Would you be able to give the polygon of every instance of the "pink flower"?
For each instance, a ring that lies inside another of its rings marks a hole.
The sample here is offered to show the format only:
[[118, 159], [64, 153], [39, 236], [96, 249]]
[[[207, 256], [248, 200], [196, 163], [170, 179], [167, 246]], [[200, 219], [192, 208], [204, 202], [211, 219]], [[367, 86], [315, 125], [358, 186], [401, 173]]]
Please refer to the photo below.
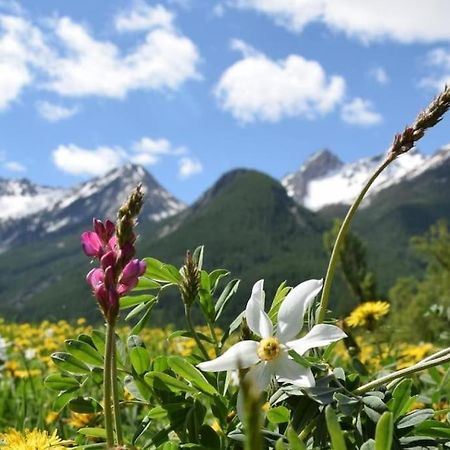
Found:
[[121, 296], [127, 293], [135, 287], [138, 281], [138, 277], [144, 275], [146, 268], [146, 263], [138, 259], [134, 259], [127, 264], [123, 270], [121, 276], [119, 280], [118, 292]]

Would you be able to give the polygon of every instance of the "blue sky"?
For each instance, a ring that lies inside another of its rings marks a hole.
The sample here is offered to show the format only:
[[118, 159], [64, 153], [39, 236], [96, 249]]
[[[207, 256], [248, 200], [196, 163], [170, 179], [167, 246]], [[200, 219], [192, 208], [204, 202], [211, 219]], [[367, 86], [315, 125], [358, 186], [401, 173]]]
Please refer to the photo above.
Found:
[[[26, 177], [40, 184], [70, 186], [131, 160], [142, 163], [169, 190], [184, 201], [190, 202], [226, 171], [237, 167], [252, 167], [278, 178], [296, 169], [313, 152], [327, 146], [345, 162], [379, 153], [389, 145], [393, 134], [405, 126], [450, 77], [450, 2], [444, 0], [416, 2], [413, 9], [407, 0], [185, 0], [80, 0], [74, 2], [55, 0], [0, 1], [0, 177]], [[427, 154], [450, 142], [448, 117], [425, 137], [419, 147]]]

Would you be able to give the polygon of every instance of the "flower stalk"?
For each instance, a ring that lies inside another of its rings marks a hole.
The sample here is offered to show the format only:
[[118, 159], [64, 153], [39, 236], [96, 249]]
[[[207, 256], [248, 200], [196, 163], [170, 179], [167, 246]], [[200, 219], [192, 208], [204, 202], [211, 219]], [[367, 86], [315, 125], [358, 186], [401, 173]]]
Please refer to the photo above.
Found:
[[427, 129], [432, 127], [439, 122], [450, 107], [450, 86], [445, 86], [442, 92], [436, 97], [432, 101], [417, 117], [415, 121], [401, 133], [395, 135], [392, 143], [387, 152], [385, 159], [370, 177], [353, 203], [347, 213], [338, 233], [329, 262], [325, 278], [317, 319], [317, 323], [323, 322], [327, 312], [331, 288], [338, 262], [339, 256], [344, 240], [354, 216], [367, 192], [377, 178], [396, 158], [412, 149], [417, 141], [423, 137]]
[[388, 383], [399, 378], [410, 376], [420, 371], [450, 362], [450, 355], [447, 355], [432, 359], [425, 362], [422, 361], [414, 365], [407, 368], [401, 369], [357, 388], [353, 393], [357, 395], [361, 395], [370, 391], [378, 387]]
[[123, 435], [121, 423], [117, 369], [115, 335], [115, 327], [120, 307], [119, 300], [136, 286], [138, 279], [146, 271], [146, 263], [134, 258], [136, 237], [134, 230], [136, 223], [136, 218], [142, 208], [143, 200], [143, 195], [140, 184], [130, 195], [124, 204], [120, 207], [116, 224], [108, 220], [104, 223], [94, 218], [93, 231], [84, 232], [81, 237], [81, 242], [84, 253], [88, 256], [99, 259], [100, 267], [91, 270], [86, 278], [96, 298], [106, 322], [106, 337], [104, 367], [104, 410], [107, 448], [113, 448], [116, 444], [115, 435], [119, 446], [123, 446]]

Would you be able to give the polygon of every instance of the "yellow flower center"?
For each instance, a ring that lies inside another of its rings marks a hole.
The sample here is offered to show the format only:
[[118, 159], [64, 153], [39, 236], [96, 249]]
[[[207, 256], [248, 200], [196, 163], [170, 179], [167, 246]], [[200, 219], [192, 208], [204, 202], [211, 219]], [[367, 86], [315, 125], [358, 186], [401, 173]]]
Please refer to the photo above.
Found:
[[271, 361], [275, 359], [279, 356], [280, 350], [280, 344], [278, 339], [274, 337], [268, 337], [270, 338], [265, 338], [261, 340], [258, 347], [257, 352], [259, 358], [264, 361]]

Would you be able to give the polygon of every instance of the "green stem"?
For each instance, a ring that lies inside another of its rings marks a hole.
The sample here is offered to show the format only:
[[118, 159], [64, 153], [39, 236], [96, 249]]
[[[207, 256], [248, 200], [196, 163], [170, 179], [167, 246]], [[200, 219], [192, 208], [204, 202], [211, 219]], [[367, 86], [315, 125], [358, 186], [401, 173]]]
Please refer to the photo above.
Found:
[[185, 315], [187, 324], [190, 332], [191, 332], [192, 336], [196, 342], [196, 343], [200, 350], [203, 354], [205, 358], [209, 360], [210, 358], [206, 350], [196, 332], [192, 322], [191, 309], [186, 303], [185, 305]]
[[113, 448], [114, 444], [113, 413], [112, 415], [112, 379], [111, 374], [112, 364], [112, 360], [111, 356], [114, 351], [114, 324], [106, 323], [106, 342], [105, 347], [104, 370], [104, 415], [105, 419], [106, 441], [107, 449]]
[[117, 364], [116, 350], [115, 339], [115, 333], [113, 336], [113, 350], [111, 354], [111, 373], [112, 391], [113, 407], [115, 422], [116, 432], [118, 445], [121, 446], [123, 445], [123, 434], [121, 422], [120, 407], [119, 392], [118, 387]]
[[421, 363], [427, 362], [437, 358], [443, 356], [450, 354], [450, 347], [439, 351], [427, 357], [420, 362]]
[[208, 322], [209, 330], [210, 328], [211, 335], [214, 341], [215, 345], [215, 349], [216, 357], [220, 355], [220, 343], [217, 337], [217, 335], [214, 328], [214, 324]]
[[326, 274], [321, 298], [317, 323], [323, 322], [328, 308], [329, 299], [332, 283], [339, 259], [339, 255], [346, 235], [352, 220], [365, 195], [370, 187], [383, 170], [394, 160], [392, 157], [387, 157], [371, 176], [348, 211], [346, 216], [341, 226], [336, 239], [329, 262]]
[[317, 416], [313, 418], [300, 433], [298, 436], [303, 442], [306, 442], [308, 437], [315, 428], [317, 424]]
[[449, 362], [450, 362], [450, 355], [446, 355], [440, 357], [429, 360], [425, 362], [420, 362], [410, 367], [402, 369], [382, 377], [378, 379], [368, 383], [360, 387], [354, 391], [354, 394], [361, 395], [372, 390], [373, 389], [390, 382], [396, 379], [408, 376], [420, 371], [443, 364]]

